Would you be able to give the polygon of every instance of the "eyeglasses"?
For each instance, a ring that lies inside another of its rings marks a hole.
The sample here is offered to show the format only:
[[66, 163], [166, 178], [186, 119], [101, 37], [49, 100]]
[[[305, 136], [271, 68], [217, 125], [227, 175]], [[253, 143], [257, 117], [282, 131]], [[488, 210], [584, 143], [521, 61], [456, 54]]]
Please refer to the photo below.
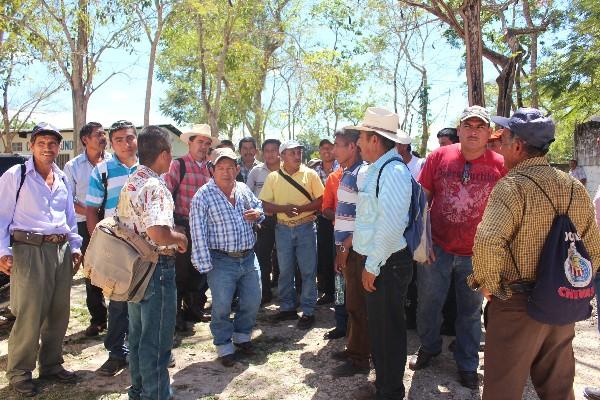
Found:
[[471, 163], [468, 161], [467, 161], [464, 166], [461, 179], [462, 184], [466, 184], [470, 181], [471, 177], [470, 175]]
[[124, 120], [120, 120], [114, 123], [113, 123], [109, 129], [110, 133], [123, 129], [133, 128], [135, 131], [135, 127], [131, 122]]

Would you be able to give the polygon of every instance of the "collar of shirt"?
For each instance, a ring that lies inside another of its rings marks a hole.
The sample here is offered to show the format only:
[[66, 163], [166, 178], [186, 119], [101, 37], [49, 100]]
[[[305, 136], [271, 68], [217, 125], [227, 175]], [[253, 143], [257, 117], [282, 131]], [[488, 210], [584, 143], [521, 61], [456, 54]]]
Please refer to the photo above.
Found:
[[[25, 162], [26, 170], [26, 175], [29, 174], [38, 174], [34, 163], [33, 156], [32, 156]], [[53, 173], [59, 177], [59, 178], [63, 179], [65, 176], [64, 172], [55, 164], [57, 163], [53, 163], [52, 166]]]
[[514, 175], [525, 170], [530, 167], [535, 166], [549, 166], [549, 163], [546, 157], [542, 156], [540, 157], [534, 157], [523, 160], [518, 163], [509, 171], [509, 175]]
[[348, 167], [344, 168], [344, 174], [352, 174], [358, 170], [361, 166], [365, 164], [366, 163], [362, 160], [360, 158], [357, 162], [352, 165]]
[[[96, 165], [97, 164], [94, 164], [90, 161], [86, 151], [85, 150], [79, 155], [82, 157], [75, 157], [78, 161], [78, 163], [84, 163], [86, 162], [92, 166], [92, 167]], [[102, 159], [105, 161], [111, 158], [112, 157], [110, 153], [109, 153], [105, 151], [102, 154]]]
[[130, 171], [135, 168], [140, 166], [138, 157], [137, 159], [136, 157], [136, 162], [130, 167], [129, 167], [122, 162], [121, 162], [119, 158], [116, 155], [112, 157], [111, 160], [117, 164]]

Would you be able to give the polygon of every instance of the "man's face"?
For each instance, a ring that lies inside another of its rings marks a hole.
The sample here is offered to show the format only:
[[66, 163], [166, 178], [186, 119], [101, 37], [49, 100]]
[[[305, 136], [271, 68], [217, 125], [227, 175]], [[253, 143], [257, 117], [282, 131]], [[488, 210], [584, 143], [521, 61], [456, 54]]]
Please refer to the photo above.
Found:
[[289, 169], [299, 169], [302, 159], [302, 150], [301, 146], [296, 148], [286, 150], [281, 154], [281, 158], [285, 167]]
[[49, 134], [50, 135], [37, 135], [31, 145], [31, 151], [33, 156], [35, 160], [43, 164], [48, 165], [52, 164], [58, 156], [60, 149], [60, 143], [57, 137], [53, 135]]
[[575, 161], [571, 160], [570, 162], [569, 160], [569, 165], [571, 170], [575, 169], [577, 165]]
[[165, 150], [161, 152], [157, 160], [158, 161], [157, 166], [158, 170], [156, 171], [159, 175], [162, 174], [166, 173], [169, 171], [172, 160], [172, 155], [170, 147], [169, 150]]
[[520, 146], [515, 137], [511, 137], [511, 133], [508, 129], [504, 129], [501, 137], [499, 141], [500, 145], [498, 152], [500, 154], [504, 157], [504, 164], [506, 169], [509, 170], [520, 161], [520, 158], [518, 149]]
[[323, 145], [319, 147], [319, 149], [320, 159], [324, 162], [332, 162], [334, 159], [334, 152], [333, 154], [334, 147], [333, 145], [328, 143], [324, 143]]
[[193, 159], [201, 162], [205, 161], [208, 154], [209, 149], [212, 143], [212, 140], [206, 136], [201, 135], [193, 136], [193, 140], [189, 140], [189, 151]]
[[358, 146], [360, 149], [362, 158], [366, 161], [371, 162], [376, 161], [375, 155], [375, 140], [374, 135], [370, 135], [365, 131], [360, 131], [358, 142]]
[[356, 148], [356, 144], [351, 141], [347, 141], [338, 136], [335, 139], [334, 144], [333, 153], [338, 162], [346, 167], [346, 163], [352, 158], [353, 152]]
[[125, 128], [116, 131], [112, 133], [111, 145], [114, 151], [116, 156], [121, 160], [129, 159], [136, 156], [137, 148], [137, 137], [134, 132], [132, 128]]
[[462, 122], [458, 128], [458, 134], [462, 149], [473, 151], [481, 151], [485, 149], [491, 133], [491, 128], [486, 122], [476, 117], [472, 117]]
[[237, 176], [240, 168], [234, 160], [227, 158], [221, 158], [216, 164], [214, 169], [213, 178], [216, 184], [220, 186], [227, 186], [235, 182]]
[[274, 143], [270, 143], [266, 145], [265, 144], [263, 151], [263, 158], [264, 162], [268, 165], [272, 165], [280, 162], [279, 150], [279, 146], [276, 146], [278, 145]]
[[85, 147], [92, 151], [104, 151], [107, 144], [106, 133], [102, 127], [97, 127], [93, 129], [91, 134], [82, 138], [83, 144], [84, 142]]
[[406, 156], [408, 153], [408, 148], [409, 146], [410, 145], [397, 143], [396, 145], [396, 149], [399, 154], [403, 156]]
[[240, 148], [240, 155], [244, 164], [249, 165], [253, 163], [254, 161], [257, 150], [254, 146], [254, 144], [250, 142], [243, 142]]
[[453, 144], [453, 143], [448, 136], [442, 136], [438, 138], [439, 146], [441, 147]]

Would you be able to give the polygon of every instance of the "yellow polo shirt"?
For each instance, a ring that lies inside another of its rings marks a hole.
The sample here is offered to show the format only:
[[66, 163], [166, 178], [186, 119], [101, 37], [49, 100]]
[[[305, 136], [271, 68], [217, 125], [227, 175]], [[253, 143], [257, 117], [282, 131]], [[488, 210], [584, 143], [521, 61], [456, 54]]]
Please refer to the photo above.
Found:
[[[267, 177], [259, 196], [260, 200], [272, 203], [278, 205], [294, 205], [298, 206], [305, 205], [310, 203], [306, 196], [279, 175], [278, 171], [273, 171]], [[324, 188], [320, 178], [317, 172], [301, 164], [299, 170], [290, 176], [312, 196], [313, 200], [322, 196], [324, 192]], [[304, 212], [295, 217], [291, 218], [284, 213], [277, 213], [278, 220], [285, 221], [299, 220], [315, 213], [314, 212]], [[282, 172], [287, 174], [282, 165]]]

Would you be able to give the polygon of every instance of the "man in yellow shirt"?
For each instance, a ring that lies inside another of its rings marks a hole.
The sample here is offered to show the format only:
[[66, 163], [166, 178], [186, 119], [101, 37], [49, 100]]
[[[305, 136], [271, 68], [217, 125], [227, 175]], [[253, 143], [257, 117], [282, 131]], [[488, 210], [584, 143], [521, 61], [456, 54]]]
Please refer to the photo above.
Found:
[[270, 173], [267, 177], [259, 197], [263, 202], [264, 212], [278, 215], [275, 231], [278, 262], [280, 270], [278, 285], [278, 295], [280, 303], [280, 310], [274, 317], [274, 321], [294, 320], [298, 318], [296, 311], [296, 295], [294, 281], [296, 260], [299, 266], [302, 282], [300, 304], [302, 315], [297, 324], [298, 329], [309, 329], [314, 323], [314, 310], [317, 298], [316, 275], [317, 256], [315, 218], [316, 211], [320, 210], [324, 188], [318, 174], [313, 170], [302, 164], [303, 146], [294, 139], [281, 144], [279, 150], [282, 162], [282, 169]]

